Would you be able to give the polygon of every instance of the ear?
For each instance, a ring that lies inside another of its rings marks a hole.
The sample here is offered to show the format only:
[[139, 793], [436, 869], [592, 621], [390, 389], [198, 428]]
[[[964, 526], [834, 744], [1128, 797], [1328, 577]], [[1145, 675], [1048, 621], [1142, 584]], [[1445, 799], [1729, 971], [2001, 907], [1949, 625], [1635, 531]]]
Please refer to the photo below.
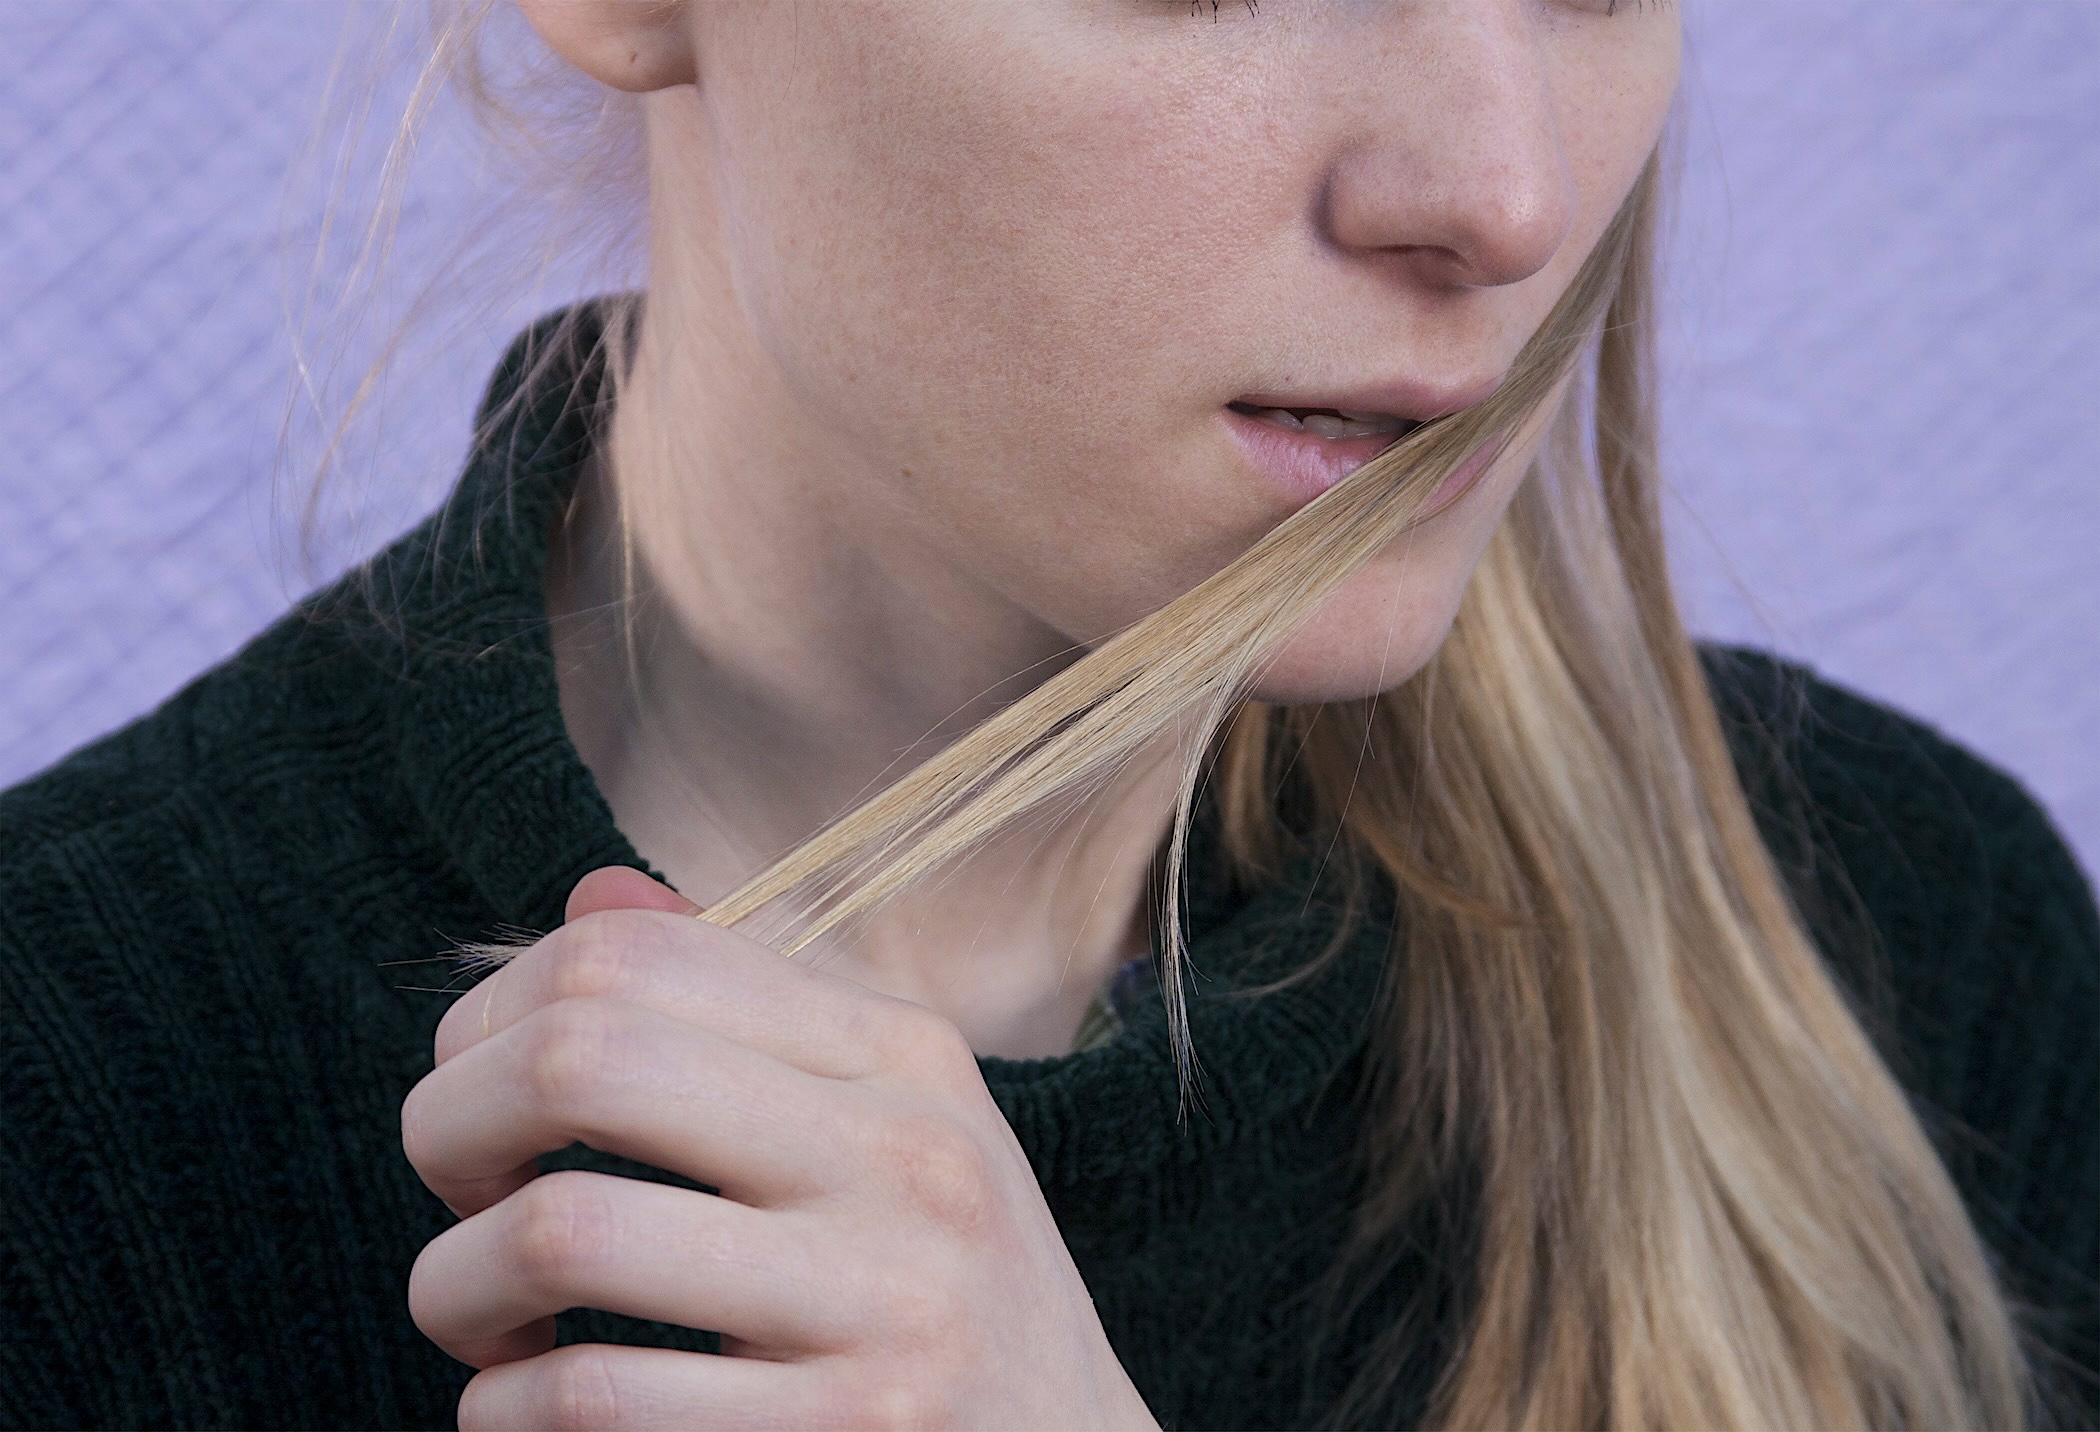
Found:
[[553, 51], [578, 69], [614, 89], [636, 94], [697, 82], [697, 64], [688, 24], [688, 0], [516, 0], [519, 10]]

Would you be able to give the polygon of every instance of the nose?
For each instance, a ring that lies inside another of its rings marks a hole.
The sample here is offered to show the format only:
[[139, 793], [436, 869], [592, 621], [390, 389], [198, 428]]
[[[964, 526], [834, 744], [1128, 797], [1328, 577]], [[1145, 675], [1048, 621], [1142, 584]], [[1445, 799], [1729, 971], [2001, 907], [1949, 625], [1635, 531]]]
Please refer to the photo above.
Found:
[[1330, 93], [1330, 102], [1346, 103], [1344, 137], [1325, 181], [1322, 209], [1328, 239], [1345, 250], [1401, 263], [1431, 284], [1493, 287], [1519, 282], [1544, 268], [1568, 237], [1577, 210], [1574, 177], [1560, 136], [1551, 78], [1524, 0], [1456, 0], [1446, 3], [1374, 6], [1346, 26], [1347, 62], [1331, 72], [1347, 95]]

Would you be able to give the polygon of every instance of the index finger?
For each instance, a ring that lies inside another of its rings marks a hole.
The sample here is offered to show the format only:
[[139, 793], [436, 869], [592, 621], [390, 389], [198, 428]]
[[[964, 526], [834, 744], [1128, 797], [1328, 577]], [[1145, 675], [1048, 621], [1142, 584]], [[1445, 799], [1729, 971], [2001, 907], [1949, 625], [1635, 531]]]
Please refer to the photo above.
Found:
[[[572, 890], [565, 907], [564, 924], [575, 922], [587, 915], [613, 909], [655, 910], [676, 915], [701, 915], [704, 908], [644, 872], [633, 867], [614, 865], [587, 872]], [[435, 1038], [435, 1064], [440, 1065], [472, 1045], [491, 1036], [499, 1027], [492, 1022], [491, 1001], [495, 998], [494, 981], [521, 956], [513, 955], [511, 960], [460, 997], [441, 1020]], [[477, 1030], [462, 1024], [461, 1005], [480, 1010]]]
[[551, 1003], [573, 998], [610, 998], [632, 1002], [694, 1024], [820, 1077], [863, 1078], [892, 1061], [911, 1030], [936, 1017], [918, 1007], [796, 963], [745, 935], [691, 917], [650, 910], [624, 909], [593, 912], [550, 934], [458, 999], [439, 1024], [434, 1048], [439, 1065]]

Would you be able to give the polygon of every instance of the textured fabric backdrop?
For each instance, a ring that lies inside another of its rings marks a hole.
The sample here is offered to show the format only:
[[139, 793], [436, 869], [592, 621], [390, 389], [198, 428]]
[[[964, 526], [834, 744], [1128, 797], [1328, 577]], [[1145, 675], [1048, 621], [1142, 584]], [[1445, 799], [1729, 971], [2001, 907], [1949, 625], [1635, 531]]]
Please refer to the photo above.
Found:
[[[1668, 295], [1666, 428], [1681, 581], [1700, 630], [1771, 645], [1931, 720], [2019, 774], [2065, 824], [2091, 871], [2100, 857], [2100, 483], [2100, 4], [2060, 0], [1686, 0], [1692, 130]], [[286, 181], [314, 127], [340, 34], [395, 12], [336, 0], [0, 0], [0, 452], [0, 784], [140, 713], [233, 648], [298, 594], [415, 519], [452, 480], [477, 386], [516, 322], [583, 289], [557, 267], [540, 290], [491, 306], [463, 291], [438, 305], [371, 435], [353, 443], [305, 557], [296, 538], [300, 465], [316, 451], [318, 429], [287, 414], [286, 251], [308, 253], [320, 222], [319, 188]], [[498, 186], [457, 116], [441, 112], [409, 188], [395, 262], [406, 273], [440, 261], [473, 203]]]

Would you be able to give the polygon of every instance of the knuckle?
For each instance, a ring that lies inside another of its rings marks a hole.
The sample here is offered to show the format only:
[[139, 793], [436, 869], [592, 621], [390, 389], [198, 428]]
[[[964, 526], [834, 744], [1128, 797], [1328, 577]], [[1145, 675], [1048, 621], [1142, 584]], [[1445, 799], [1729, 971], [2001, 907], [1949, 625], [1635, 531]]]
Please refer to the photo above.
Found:
[[853, 1001], [850, 1006], [850, 1034], [886, 1067], [898, 1066], [909, 1058], [928, 1012], [921, 1007], [901, 999], [878, 997]]
[[593, 913], [561, 928], [549, 983], [555, 1000], [611, 996], [619, 996], [636, 988], [644, 979], [653, 954], [655, 929], [643, 912], [619, 910]]
[[517, 1274], [527, 1285], [544, 1292], [559, 1293], [574, 1284], [583, 1271], [601, 1259], [613, 1236], [612, 1212], [595, 1179], [577, 1171], [564, 1171], [540, 1176], [512, 1197], [517, 1204], [509, 1237]]
[[622, 1036], [622, 1011], [614, 1001], [593, 998], [568, 1000], [544, 1008], [532, 1016], [533, 1029], [525, 1063], [526, 1090], [530, 1098], [544, 1110], [574, 1110], [585, 1103], [590, 1093], [619, 1076], [628, 1043]]
[[922, 1006], [900, 999], [870, 1009], [871, 1038], [883, 1063], [932, 1082], [939, 1087], [950, 1087], [962, 1080], [981, 1080], [975, 1054], [957, 1026], [950, 1020]]
[[577, 1344], [547, 1354], [543, 1395], [546, 1426], [565, 1432], [616, 1427], [621, 1423], [623, 1407], [618, 1376], [603, 1345]]
[[846, 1047], [872, 1055], [875, 1061], [885, 1067], [892, 1063], [894, 1052], [902, 1047], [896, 1033], [897, 1014], [889, 1006], [903, 1002], [865, 997], [864, 992], [856, 990], [838, 1006], [839, 1037]]
[[994, 1168], [980, 1141], [957, 1121], [941, 1115], [913, 1115], [886, 1122], [882, 1131], [881, 1165], [892, 1170], [905, 1204], [925, 1220], [950, 1233], [971, 1234], [986, 1228], [992, 1220], [996, 1197]]
[[958, 1026], [937, 1016], [939, 1028], [929, 1032], [923, 1048], [927, 1075], [940, 1087], [948, 1091], [983, 1090], [983, 1079], [976, 1055]]

